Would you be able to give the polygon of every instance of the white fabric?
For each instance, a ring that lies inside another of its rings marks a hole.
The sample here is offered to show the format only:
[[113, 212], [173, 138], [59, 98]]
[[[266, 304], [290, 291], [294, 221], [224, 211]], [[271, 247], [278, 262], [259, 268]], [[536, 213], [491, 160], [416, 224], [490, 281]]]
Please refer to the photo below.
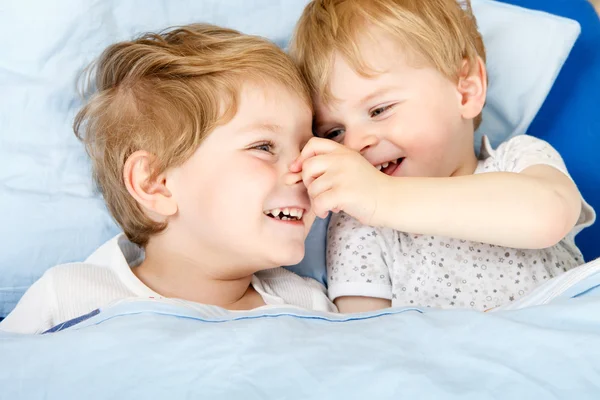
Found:
[[[131, 269], [143, 261], [143, 250], [120, 234], [103, 245], [84, 262], [59, 265], [50, 269], [30, 287], [13, 311], [0, 324], [0, 330], [22, 333], [41, 333], [61, 323], [127, 298], [163, 298], [138, 279]], [[253, 276], [252, 285], [261, 296], [267, 306], [290, 305], [318, 311], [336, 311], [335, 307], [327, 297], [325, 289], [321, 284], [310, 278], [303, 278], [282, 268], [260, 271]]]
[[[361, 225], [358, 221], [342, 213], [333, 216], [329, 226], [327, 260], [329, 297], [333, 299], [343, 296], [363, 296], [390, 299], [393, 306], [428, 306], [442, 308], [460, 307], [484, 310], [508, 303], [521, 297], [543, 282], [583, 263], [583, 257], [574, 242], [574, 235], [595, 220], [595, 211], [582, 199], [582, 209], [580, 219], [570, 234], [554, 247], [540, 250], [520, 250], [450, 238], [402, 233], [388, 228], [375, 228]], [[530, 166], [542, 164], [549, 165], [569, 175], [560, 156], [548, 143], [530, 136], [521, 135], [509, 140], [493, 150], [485, 138], [476, 174], [499, 171], [519, 173]]]

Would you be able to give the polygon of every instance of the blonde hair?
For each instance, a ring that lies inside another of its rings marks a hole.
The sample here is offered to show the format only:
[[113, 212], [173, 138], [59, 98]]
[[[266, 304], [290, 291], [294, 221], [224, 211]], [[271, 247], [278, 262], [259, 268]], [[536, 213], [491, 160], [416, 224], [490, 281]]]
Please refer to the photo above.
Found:
[[[485, 48], [474, 17], [469, 0], [465, 0], [459, 3], [455, 0], [313, 0], [306, 6], [296, 28], [289, 50], [309, 84], [313, 95], [318, 95], [327, 103], [331, 98], [329, 82], [334, 54], [339, 53], [359, 73], [365, 76], [372, 75], [372, 71], [360, 55], [359, 38], [368, 33], [368, 27], [375, 27], [390, 35], [403, 48], [412, 50], [449, 79], [457, 82], [464, 60], [468, 62], [469, 72], [476, 66], [478, 56], [485, 62]], [[481, 115], [474, 120], [475, 129], [480, 125]]]
[[87, 72], [87, 83], [93, 91], [92, 81], [95, 77], [95, 92], [77, 115], [74, 122], [75, 135], [84, 143], [92, 162], [93, 176], [112, 215], [131, 241], [144, 246], [151, 236], [165, 229], [167, 223], [152, 220], [128, 192], [123, 177], [124, 166], [129, 156], [137, 150], [146, 150], [156, 158], [151, 170], [155, 177], [169, 168], [180, 166], [193, 154], [206, 136], [217, 126], [228, 122], [236, 113], [239, 93], [244, 82], [269, 83], [280, 84], [298, 94], [312, 111], [309, 89], [292, 60], [276, 45], [263, 38], [241, 34], [234, 30], [203, 24], [196, 24], [173, 29], [157, 34], [149, 33], [135, 40], [118, 43], [108, 47]]

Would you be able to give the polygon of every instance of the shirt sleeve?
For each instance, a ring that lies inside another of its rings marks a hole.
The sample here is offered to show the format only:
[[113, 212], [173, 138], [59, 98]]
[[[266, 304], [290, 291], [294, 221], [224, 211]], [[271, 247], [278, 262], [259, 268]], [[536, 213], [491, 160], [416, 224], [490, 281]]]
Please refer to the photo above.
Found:
[[526, 135], [519, 135], [508, 140], [500, 145], [494, 153], [494, 158], [500, 171], [519, 173], [531, 166], [538, 165], [547, 165], [559, 170], [570, 177], [564, 162], [558, 151], [553, 148], [550, 144], [540, 139]]
[[393, 246], [395, 241], [393, 229], [385, 228], [376, 228], [364, 225], [355, 219], [344, 213], [339, 213], [332, 216], [328, 230], [326, 259], [328, 282], [328, 296], [333, 300], [339, 297], [348, 296], [359, 296], [392, 299], [392, 285], [389, 269], [392, 265]]
[[[510, 172], [519, 173], [532, 166], [537, 165], [546, 165], [554, 168], [565, 174], [569, 179], [573, 180], [569, 173], [563, 160], [558, 151], [545, 141], [528, 135], [519, 135], [501, 144], [496, 150], [491, 152], [497, 169], [503, 172]], [[573, 230], [574, 235], [578, 233], [584, 228], [593, 224], [595, 220], [595, 212], [580, 194], [581, 198], [581, 211], [579, 219]]]
[[52, 310], [56, 301], [52, 293], [51, 286], [51, 277], [48, 271], [44, 276], [34, 283], [27, 291], [20, 300], [15, 308], [0, 324], [0, 330], [8, 332], [27, 334], [34, 334], [41, 333], [53, 327], [53, 314]]

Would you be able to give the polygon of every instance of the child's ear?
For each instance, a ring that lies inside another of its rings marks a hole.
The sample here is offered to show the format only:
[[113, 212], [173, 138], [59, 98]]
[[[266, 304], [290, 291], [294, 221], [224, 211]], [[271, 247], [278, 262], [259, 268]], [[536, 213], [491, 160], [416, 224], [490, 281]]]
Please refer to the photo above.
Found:
[[137, 151], [128, 157], [124, 166], [123, 176], [128, 191], [133, 198], [144, 208], [148, 211], [151, 217], [157, 217], [160, 219], [173, 215], [177, 212], [178, 208], [177, 204], [171, 193], [167, 188], [165, 174], [160, 174], [154, 178], [152, 172], [152, 165], [155, 157], [151, 153], [144, 151]]
[[462, 65], [457, 86], [461, 101], [462, 117], [465, 119], [473, 119], [480, 114], [485, 104], [487, 92], [487, 74], [485, 64], [481, 58], [477, 56], [477, 61], [473, 67], [469, 69], [469, 63], [465, 60]]

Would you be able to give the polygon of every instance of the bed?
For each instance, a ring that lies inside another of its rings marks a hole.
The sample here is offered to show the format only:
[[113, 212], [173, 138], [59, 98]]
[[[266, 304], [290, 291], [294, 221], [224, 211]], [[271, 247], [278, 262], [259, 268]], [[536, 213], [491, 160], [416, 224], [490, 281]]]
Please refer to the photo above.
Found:
[[[128, 300], [83, 317], [50, 333], [34, 336], [0, 333], [0, 399], [210, 398], [219, 399], [400, 398], [598, 398], [600, 394], [600, 260], [600, 228], [598, 224], [579, 233], [577, 241], [588, 263], [542, 286], [521, 301], [487, 313], [462, 310], [445, 311], [402, 307], [375, 313], [344, 315], [318, 314], [291, 308], [232, 313], [208, 306], [188, 307], [178, 302]], [[0, 317], [7, 315], [28, 287], [52, 265], [86, 258], [95, 248], [118, 232], [91, 182], [85, 153], [69, 128], [80, 103], [74, 83], [79, 71], [110, 43], [148, 31], [191, 22], [211, 22], [266, 36], [285, 48], [293, 26], [307, 0], [121, 0], [59, 0], [53, 2], [7, 0], [0, 4], [0, 49], [0, 208], [4, 222], [0, 226]], [[584, 198], [596, 209], [600, 209], [600, 171], [595, 158], [600, 146], [600, 22], [592, 6], [585, 0], [512, 0], [504, 2], [473, 0], [473, 5], [489, 53], [490, 92], [478, 138], [487, 134], [494, 146], [512, 136], [527, 133], [551, 142], [561, 153]], [[290, 270], [323, 281], [326, 219], [317, 221], [307, 241], [307, 257]]]

